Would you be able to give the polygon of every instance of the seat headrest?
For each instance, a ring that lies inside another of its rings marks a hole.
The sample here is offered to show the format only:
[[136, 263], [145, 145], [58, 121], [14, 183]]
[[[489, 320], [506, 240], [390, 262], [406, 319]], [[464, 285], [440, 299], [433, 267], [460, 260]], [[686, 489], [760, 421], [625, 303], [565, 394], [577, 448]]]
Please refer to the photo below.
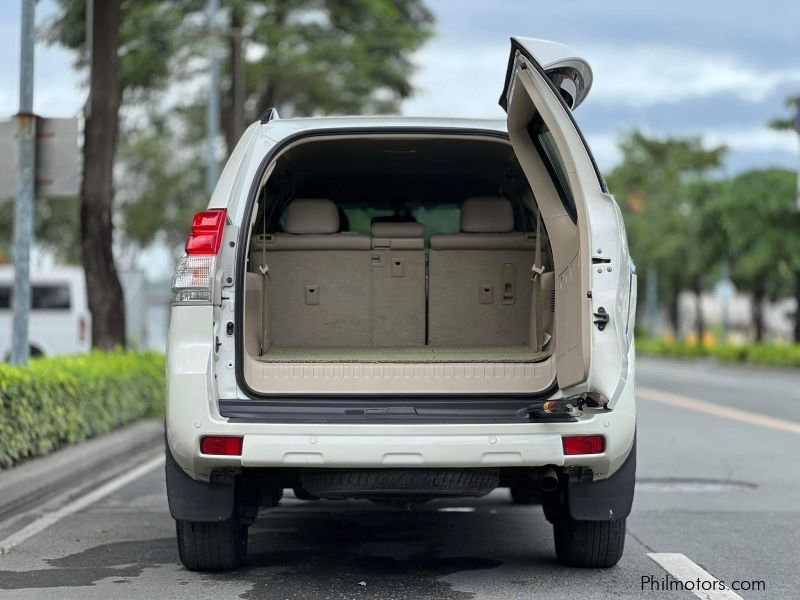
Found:
[[339, 232], [340, 223], [338, 209], [334, 202], [328, 199], [320, 198], [304, 198], [292, 200], [286, 209], [285, 218], [285, 231], [290, 234], [327, 234]]
[[465, 233], [503, 233], [512, 232], [514, 228], [514, 218], [512, 206], [509, 200], [503, 197], [471, 197], [464, 201], [461, 209], [460, 230]]
[[371, 227], [372, 235], [378, 237], [422, 237], [424, 234], [424, 226], [417, 222], [373, 222]]

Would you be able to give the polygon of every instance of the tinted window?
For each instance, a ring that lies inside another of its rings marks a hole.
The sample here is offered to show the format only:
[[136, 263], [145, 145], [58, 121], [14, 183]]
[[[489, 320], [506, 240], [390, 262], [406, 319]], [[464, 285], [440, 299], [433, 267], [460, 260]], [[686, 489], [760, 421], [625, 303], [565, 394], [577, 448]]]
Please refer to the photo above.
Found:
[[[70, 291], [68, 285], [38, 285], [32, 287], [32, 292], [31, 305], [33, 310], [69, 310], [71, 306]], [[10, 309], [12, 306], [12, 296], [13, 288], [9, 287], [0, 287], [0, 309]]]
[[53, 310], [70, 310], [70, 294], [69, 287], [65, 285], [44, 285], [42, 286], [33, 286], [32, 291], [32, 309]]
[[574, 196], [570, 186], [563, 160], [559, 152], [552, 134], [543, 121], [537, 116], [528, 124], [528, 132], [534, 145], [542, 160], [567, 211], [575, 222], [577, 217]]

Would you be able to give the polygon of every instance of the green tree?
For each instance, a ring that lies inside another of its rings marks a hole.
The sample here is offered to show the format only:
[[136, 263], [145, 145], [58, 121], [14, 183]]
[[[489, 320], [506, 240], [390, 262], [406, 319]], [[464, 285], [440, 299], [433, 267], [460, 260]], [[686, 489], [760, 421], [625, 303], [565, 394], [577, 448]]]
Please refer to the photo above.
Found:
[[660, 289], [665, 290], [669, 319], [674, 331], [679, 333], [678, 297], [682, 289], [691, 288], [697, 296], [697, 315], [696, 328], [702, 336], [703, 321], [699, 295], [711, 265], [715, 265], [718, 259], [713, 252], [720, 244], [705, 244], [705, 239], [715, 231], [714, 221], [708, 213], [713, 198], [720, 192], [718, 187], [707, 183], [708, 175], [721, 165], [726, 149], [722, 147], [705, 149], [698, 138], [678, 139], [657, 139], [635, 131], [621, 138], [622, 161], [608, 176], [609, 185], [619, 200], [625, 218], [632, 255], [641, 273], [654, 268], [658, 274]]
[[798, 112], [800, 112], [800, 95], [795, 95], [786, 99], [785, 104], [793, 113], [786, 117], [777, 118], [771, 121], [769, 125], [772, 129], [781, 130], [791, 130], [798, 131]]
[[241, 118], [252, 121], [267, 108], [276, 107], [280, 113], [295, 116], [338, 114], [384, 113], [398, 111], [400, 101], [412, 93], [410, 78], [413, 71], [412, 55], [432, 34], [433, 17], [422, 0], [230, 0], [222, 4], [229, 9], [228, 64], [228, 82], [223, 104], [225, 110], [222, 118], [229, 154], [244, 127]]
[[[787, 98], [785, 105], [793, 112], [790, 116], [776, 119], [770, 122], [770, 127], [777, 130], [789, 131], [793, 129], [800, 137], [800, 94]], [[794, 331], [794, 338], [795, 342], [800, 342], [800, 269], [795, 269], [794, 280], [794, 294], [796, 301]], [[800, 174], [798, 174], [797, 189], [796, 193], [795, 206], [797, 210], [800, 210]]]
[[[796, 178], [794, 173], [781, 169], [752, 170], [737, 176], [728, 183], [728, 191], [721, 199], [718, 210], [719, 220], [725, 232], [732, 269], [732, 276], [738, 287], [750, 291], [753, 297], [752, 312], [755, 340], [761, 342], [764, 338], [764, 324], [763, 311], [764, 299], [787, 292], [791, 281], [800, 282], [800, 214], [795, 210], [794, 201]], [[798, 332], [795, 326], [795, 339], [798, 340]]]

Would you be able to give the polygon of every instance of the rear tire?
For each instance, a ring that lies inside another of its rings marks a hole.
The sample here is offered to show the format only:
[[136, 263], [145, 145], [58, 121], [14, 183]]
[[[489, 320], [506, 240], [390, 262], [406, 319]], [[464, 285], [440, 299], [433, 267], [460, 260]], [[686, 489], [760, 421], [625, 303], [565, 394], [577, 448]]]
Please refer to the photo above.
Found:
[[625, 518], [615, 521], [582, 521], [573, 519], [563, 514], [553, 523], [556, 555], [559, 562], [568, 566], [588, 568], [607, 568], [616, 565], [623, 555], [626, 526]]
[[218, 571], [235, 569], [245, 562], [247, 550], [248, 527], [235, 516], [227, 520], [219, 522], [204, 522], [182, 521], [176, 520], [176, 530], [178, 547], [180, 559], [184, 566], [191, 571]]

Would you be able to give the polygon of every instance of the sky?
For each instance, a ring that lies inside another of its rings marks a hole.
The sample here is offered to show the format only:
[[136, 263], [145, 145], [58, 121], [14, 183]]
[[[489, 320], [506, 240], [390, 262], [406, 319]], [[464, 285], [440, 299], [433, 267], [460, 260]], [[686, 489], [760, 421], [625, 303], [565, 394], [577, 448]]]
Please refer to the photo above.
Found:
[[[401, 105], [404, 114], [419, 116], [504, 117], [497, 102], [503, 83], [511, 34], [564, 41], [591, 63], [594, 73], [594, 89], [575, 115], [603, 169], [610, 169], [619, 161], [618, 135], [636, 128], [658, 136], [700, 136], [707, 145], [726, 144], [730, 149], [725, 171], [733, 172], [768, 166], [800, 167], [798, 136], [767, 129], [768, 120], [788, 113], [782, 102], [788, 95], [800, 92], [800, 2], [793, 0], [663, 0], [657, 3], [639, 0], [427, 0], [436, 17], [436, 36], [413, 57], [418, 69], [413, 78], [416, 94]], [[71, 116], [79, 113], [85, 97], [83, 78], [72, 69], [73, 57], [69, 52], [40, 43], [36, 47], [35, 111], [46, 116]], [[0, 56], [6, 57], [0, 76], [0, 118], [14, 114], [18, 108], [19, 0], [0, 0]], [[40, 0], [37, 5], [37, 23], [43, 22], [54, 12], [53, 0]]]

